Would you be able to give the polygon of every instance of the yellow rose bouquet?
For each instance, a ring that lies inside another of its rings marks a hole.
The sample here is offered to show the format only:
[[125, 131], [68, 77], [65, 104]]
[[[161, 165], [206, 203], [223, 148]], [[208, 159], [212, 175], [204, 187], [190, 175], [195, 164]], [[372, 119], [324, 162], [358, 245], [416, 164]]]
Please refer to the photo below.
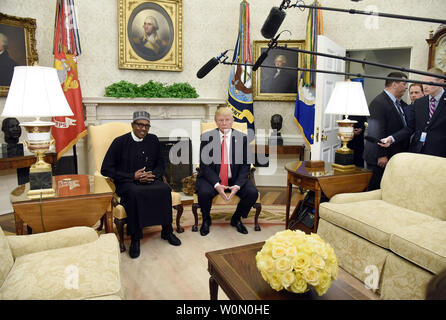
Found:
[[283, 289], [296, 293], [302, 293], [308, 291], [311, 285], [321, 297], [326, 292], [331, 284], [332, 280], [336, 279], [338, 274], [338, 266], [336, 257], [334, 251], [330, 245], [322, 240], [319, 235], [313, 233], [308, 235], [301, 231], [297, 230], [287, 230], [278, 232], [267, 240], [262, 248], [256, 255], [256, 265], [263, 278], [274, 290], [279, 291]]

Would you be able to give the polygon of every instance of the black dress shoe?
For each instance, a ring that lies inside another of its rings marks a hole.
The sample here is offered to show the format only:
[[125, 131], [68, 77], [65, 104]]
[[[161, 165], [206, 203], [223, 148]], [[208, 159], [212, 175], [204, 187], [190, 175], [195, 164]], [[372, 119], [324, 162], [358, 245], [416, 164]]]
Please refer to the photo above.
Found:
[[161, 234], [161, 238], [168, 241], [171, 245], [177, 246], [181, 245], [181, 241], [172, 233], [171, 233], [167, 235], [163, 234]]
[[137, 240], [131, 240], [131, 242], [129, 250], [129, 256], [133, 259], [139, 257], [140, 253], [140, 241], [139, 239]]
[[243, 234], [247, 234], [248, 232], [246, 228], [242, 223], [241, 220], [232, 220], [231, 218], [231, 226], [237, 227], [236, 228], [238, 232]]
[[206, 220], [202, 222], [202, 227], [201, 225], [200, 232], [201, 236], [205, 236], [210, 232], [209, 227], [211, 223], [211, 222]]

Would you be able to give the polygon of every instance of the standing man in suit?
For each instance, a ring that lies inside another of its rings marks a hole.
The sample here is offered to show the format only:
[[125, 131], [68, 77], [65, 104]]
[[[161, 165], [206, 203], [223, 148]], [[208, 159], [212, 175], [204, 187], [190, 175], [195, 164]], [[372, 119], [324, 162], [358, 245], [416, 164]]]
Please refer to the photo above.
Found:
[[424, 94], [423, 85], [419, 83], [411, 83], [409, 87], [409, 96], [411, 101], [411, 105], [418, 99], [424, 97]]
[[[390, 80], [386, 80], [384, 91], [374, 98], [369, 106], [370, 116], [368, 120], [368, 135], [372, 137], [380, 139], [407, 126], [407, 120], [401, 105], [401, 99], [407, 89], [407, 83], [404, 81]], [[394, 155], [400, 152], [404, 152], [408, 150], [409, 141], [409, 137], [396, 143], [389, 148], [385, 148], [375, 143], [368, 141], [365, 142], [364, 159], [366, 161], [368, 169], [372, 170], [372, 176], [370, 181], [368, 190], [374, 190], [379, 189], [382, 176], [388, 160]], [[408, 79], [404, 73], [396, 72], [392, 72], [386, 77]]]
[[241, 198], [231, 219], [231, 225], [235, 227], [237, 231], [243, 234], [249, 233], [241, 221], [241, 218], [246, 218], [251, 208], [256, 202], [258, 195], [258, 191], [249, 178], [250, 166], [252, 160], [252, 156], [248, 147], [248, 136], [242, 132], [232, 129], [233, 121], [233, 114], [231, 109], [227, 107], [219, 107], [216, 112], [214, 118], [217, 125], [217, 129], [211, 130], [202, 134], [200, 148], [200, 171], [197, 177], [196, 184], [196, 191], [202, 214], [202, 225], [200, 229], [200, 235], [205, 236], [210, 232], [211, 220], [210, 212], [213, 198], [217, 195], [221, 196], [227, 202], [235, 195]]
[[[411, 111], [412, 115], [409, 117], [408, 126], [396, 132], [382, 140], [381, 146], [390, 148], [414, 134], [408, 151], [443, 157], [446, 157], [446, 93], [442, 86], [423, 84], [424, 93], [424, 97], [416, 100]], [[433, 76], [424, 76], [422, 81], [444, 84], [446, 80]], [[433, 68], [427, 71], [432, 74], [443, 76], [443, 71], [437, 68]]]

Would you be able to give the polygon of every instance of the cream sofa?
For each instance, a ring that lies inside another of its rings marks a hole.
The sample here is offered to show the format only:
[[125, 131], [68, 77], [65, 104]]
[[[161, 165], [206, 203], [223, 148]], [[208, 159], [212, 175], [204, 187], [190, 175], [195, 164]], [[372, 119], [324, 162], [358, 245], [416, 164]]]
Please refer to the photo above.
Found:
[[120, 269], [120, 252], [117, 239], [114, 233], [104, 234], [99, 237], [94, 229], [87, 227], [75, 227], [66, 229], [31, 235], [11, 236], [6, 236], [0, 227], [0, 299], [13, 300], [23, 300], [46, 299], [52, 300], [71, 299], [123, 299], [124, 295], [121, 282]]
[[388, 163], [381, 182], [381, 189], [367, 192], [338, 194], [328, 202], [320, 204], [320, 219], [317, 233], [332, 245], [337, 255], [340, 267], [371, 287], [375, 283], [375, 289], [382, 299], [424, 299], [426, 284], [433, 275], [446, 268], [446, 158], [408, 153], [394, 155]]

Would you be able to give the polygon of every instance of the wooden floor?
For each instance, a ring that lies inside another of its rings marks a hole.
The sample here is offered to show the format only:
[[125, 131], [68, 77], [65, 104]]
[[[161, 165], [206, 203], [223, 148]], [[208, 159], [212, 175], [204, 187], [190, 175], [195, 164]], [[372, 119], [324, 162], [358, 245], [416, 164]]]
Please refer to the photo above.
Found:
[[[264, 205], [286, 205], [286, 187], [262, 187], [258, 187], [261, 197], [261, 203]], [[8, 214], [0, 215], [0, 227], [5, 231], [15, 233], [15, 228], [14, 217], [12, 213]], [[300, 192], [297, 188], [293, 188], [291, 203], [292, 209], [296, 205], [299, 200], [303, 199], [304, 195], [300, 193]]]

